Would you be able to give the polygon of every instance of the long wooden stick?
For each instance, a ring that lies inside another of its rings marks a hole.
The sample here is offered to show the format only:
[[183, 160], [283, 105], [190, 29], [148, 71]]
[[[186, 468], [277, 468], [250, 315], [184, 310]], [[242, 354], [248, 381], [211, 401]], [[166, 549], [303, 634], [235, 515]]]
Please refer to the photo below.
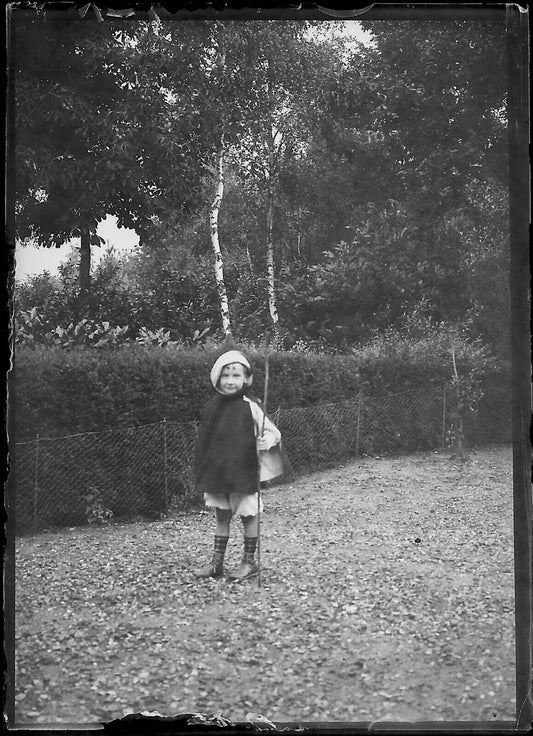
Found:
[[267, 410], [268, 389], [269, 379], [269, 357], [268, 352], [265, 357], [265, 372], [264, 387], [263, 410], [263, 418], [262, 425], [261, 436], [263, 436], [265, 427], [265, 422]]
[[[269, 371], [268, 338], [268, 332], [265, 336], [265, 370], [264, 387], [263, 410], [263, 415], [261, 431], [261, 437], [264, 435], [268, 395]], [[260, 506], [261, 498], [260, 475], [260, 468], [259, 466], [258, 484], [257, 499], [258, 497], [257, 508], [258, 527], [257, 548], [258, 572], [258, 587], [261, 587], [261, 511]]]

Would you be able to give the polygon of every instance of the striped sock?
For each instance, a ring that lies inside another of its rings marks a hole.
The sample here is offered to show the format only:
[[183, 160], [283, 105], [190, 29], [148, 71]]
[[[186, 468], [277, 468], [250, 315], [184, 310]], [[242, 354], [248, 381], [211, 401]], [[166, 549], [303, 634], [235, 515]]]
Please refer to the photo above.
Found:
[[255, 554], [257, 547], [258, 537], [244, 537], [244, 557], [247, 562], [253, 563]]
[[229, 537], [225, 536], [219, 536], [215, 535], [214, 540], [214, 555], [217, 560], [223, 561], [226, 549], [228, 543]]

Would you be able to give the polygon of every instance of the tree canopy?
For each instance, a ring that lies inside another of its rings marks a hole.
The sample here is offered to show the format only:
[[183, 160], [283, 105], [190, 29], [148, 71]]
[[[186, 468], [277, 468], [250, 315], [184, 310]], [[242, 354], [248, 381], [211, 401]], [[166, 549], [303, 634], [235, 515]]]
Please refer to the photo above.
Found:
[[225, 178], [215, 221], [230, 319], [237, 336], [254, 340], [279, 316], [279, 340], [287, 347], [302, 341], [315, 349], [346, 350], [388, 328], [404, 330], [423, 323], [460, 325], [504, 355], [507, 349], [508, 274], [505, 28], [500, 22], [415, 21], [362, 23], [372, 33], [372, 45], [344, 44], [315, 21], [168, 21], [160, 23], [51, 23], [25, 13], [15, 25], [16, 181], [17, 235], [45, 245], [59, 244], [87, 230], [95, 240], [96, 225], [109, 213], [141, 235], [141, 247], [124, 263], [113, 260], [116, 303], [100, 293], [89, 306], [92, 317], [170, 331], [184, 342], [220, 332], [221, 321], [212, 251], [213, 220], [209, 220], [220, 163]]

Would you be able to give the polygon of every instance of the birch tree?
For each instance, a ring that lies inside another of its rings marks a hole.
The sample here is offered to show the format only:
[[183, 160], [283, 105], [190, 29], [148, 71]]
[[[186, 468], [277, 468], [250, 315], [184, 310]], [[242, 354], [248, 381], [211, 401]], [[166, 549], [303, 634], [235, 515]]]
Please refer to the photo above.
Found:
[[217, 165], [214, 171], [215, 194], [211, 204], [209, 213], [211, 245], [214, 253], [214, 267], [217, 292], [219, 297], [222, 328], [225, 335], [231, 334], [231, 328], [229, 308], [226, 286], [224, 276], [224, 268], [222, 255], [219, 238], [219, 229], [218, 225], [220, 208], [223, 200], [224, 190], [225, 142], [223, 133], [221, 133], [219, 148], [217, 154]]
[[263, 203], [265, 215], [265, 233], [264, 237], [268, 310], [271, 326], [278, 335], [279, 321], [276, 292], [276, 256], [275, 223], [280, 174], [287, 145], [293, 145], [304, 137], [306, 111], [311, 99], [309, 82], [314, 76], [315, 68], [310, 50], [314, 47], [311, 41], [305, 39], [305, 31], [309, 27], [300, 23], [262, 23], [256, 34], [257, 44], [256, 77], [255, 84], [261, 95], [259, 113], [251, 123], [247, 137], [241, 141], [241, 175], [255, 197]]
[[224, 195], [226, 155], [225, 119], [227, 114], [216, 90], [223, 90], [226, 74], [226, 52], [224, 36], [221, 23], [216, 23], [213, 28], [212, 42], [215, 52], [213, 67], [208, 73], [208, 81], [209, 85], [207, 103], [212, 95], [215, 108], [212, 112], [215, 121], [217, 117], [216, 113], [217, 107], [219, 114], [219, 122], [214, 125], [213, 136], [217, 144], [214, 154], [216, 166], [206, 165], [207, 170], [211, 172], [213, 178], [214, 194], [209, 210], [209, 230], [214, 259], [214, 271], [216, 284], [220, 305], [220, 312], [223, 335], [227, 335], [232, 332], [228, 299], [224, 273], [224, 266], [219, 235], [219, 215]]
[[276, 300], [275, 281], [274, 241], [273, 234], [274, 200], [275, 183], [273, 179], [275, 175], [275, 132], [271, 128], [267, 133], [268, 159], [267, 202], [267, 213], [266, 217], [267, 221], [267, 250], [266, 254], [267, 266], [267, 278], [268, 300], [269, 313], [274, 329], [275, 334], [277, 334], [278, 322], [278, 314]]
[[[225, 245], [220, 226], [220, 214], [224, 207], [226, 171], [229, 166], [237, 176], [242, 172], [244, 159], [257, 159], [261, 140], [269, 146], [268, 139], [264, 138], [265, 122], [271, 123], [273, 103], [268, 94], [265, 60], [272, 59], [274, 55], [271, 49], [283, 49], [283, 44], [276, 37], [283, 25], [264, 22], [191, 21], [167, 25], [163, 32], [167, 44], [158, 48], [163, 65], [163, 48], [167, 58], [164, 66], [167, 71], [163, 84], [169, 88], [175, 119], [190, 119], [188, 135], [194, 141], [198, 156], [198, 165], [205, 174], [203, 200], [209, 226], [210, 246], [213, 254], [214, 272], [220, 304], [221, 323], [224, 334], [231, 332], [230, 307], [224, 272], [224, 252], [232, 243]], [[266, 233], [268, 300], [272, 323], [277, 324], [274, 285], [273, 225], [275, 200], [275, 163], [277, 136], [273, 135], [270, 160], [265, 162], [267, 175], [261, 180], [268, 205]], [[292, 24], [292, 35], [299, 24]], [[288, 78], [291, 72], [288, 68], [284, 73]]]
[[[247, 68], [248, 56], [246, 46], [250, 41], [241, 24], [216, 21], [183, 21], [162, 24], [156, 43], [147, 44], [145, 51], [149, 62], [146, 73], [152, 76], [156, 70], [155, 82], [165, 91], [168, 104], [166, 132], [174, 148], [169, 154], [170, 160], [176, 160], [177, 153], [186, 151], [191, 161], [194, 157], [197, 174], [202, 183], [201, 189], [195, 190], [197, 211], [202, 212], [209, 226], [210, 247], [213, 258], [213, 270], [218, 295], [222, 331], [226, 335], [232, 331], [228, 296], [225, 282], [223, 236], [219, 227], [220, 213], [224, 203], [226, 167], [231, 150], [242, 131], [248, 107], [246, 91], [252, 85], [253, 75]], [[173, 208], [180, 205], [167, 193], [167, 216], [174, 220]]]

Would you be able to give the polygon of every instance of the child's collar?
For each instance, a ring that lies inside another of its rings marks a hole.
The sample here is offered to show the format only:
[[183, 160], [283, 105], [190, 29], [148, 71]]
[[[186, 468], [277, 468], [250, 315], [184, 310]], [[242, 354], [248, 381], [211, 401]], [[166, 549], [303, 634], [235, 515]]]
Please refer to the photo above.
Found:
[[226, 399], [233, 399], [240, 398], [246, 395], [246, 390], [246, 386], [234, 393], [230, 394], [223, 393], [219, 388], [216, 388], [217, 393], [223, 398]]

